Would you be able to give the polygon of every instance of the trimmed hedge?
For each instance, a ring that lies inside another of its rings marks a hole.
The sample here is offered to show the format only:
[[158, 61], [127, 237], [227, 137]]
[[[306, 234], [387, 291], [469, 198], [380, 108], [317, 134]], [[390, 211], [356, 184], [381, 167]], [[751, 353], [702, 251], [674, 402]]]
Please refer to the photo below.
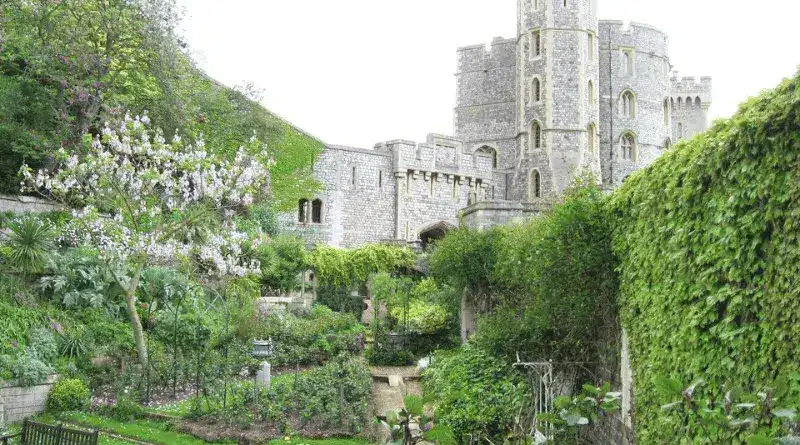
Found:
[[634, 374], [637, 432], [640, 443], [669, 443], [677, 434], [674, 425], [661, 420], [660, 400], [652, 382], [660, 374], [688, 383], [703, 378], [710, 388], [737, 387], [752, 389], [771, 384], [778, 376], [800, 370], [800, 186], [800, 73], [777, 88], [747, 102], [732, 119], [717, 122], [710, 131], [675, 147], [650, 167], [630, 177], [612, 198], [611, 206], [615, 219], [615, 250], [621, 261], [621, 299], [623, 324], [629, 332]]

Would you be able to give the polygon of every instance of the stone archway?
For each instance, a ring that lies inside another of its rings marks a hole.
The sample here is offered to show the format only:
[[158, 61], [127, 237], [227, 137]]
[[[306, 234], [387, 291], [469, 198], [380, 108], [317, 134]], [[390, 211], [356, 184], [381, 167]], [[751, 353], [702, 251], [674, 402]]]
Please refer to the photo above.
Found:
[[444, 238], [445, 235], [452, 230], [456, 229], [455, 225], [446, 221], [438, 221], [422, 227], [419, 232], [419, 236], [422, 242], [423, 249], [425, 249], [434, 241]]

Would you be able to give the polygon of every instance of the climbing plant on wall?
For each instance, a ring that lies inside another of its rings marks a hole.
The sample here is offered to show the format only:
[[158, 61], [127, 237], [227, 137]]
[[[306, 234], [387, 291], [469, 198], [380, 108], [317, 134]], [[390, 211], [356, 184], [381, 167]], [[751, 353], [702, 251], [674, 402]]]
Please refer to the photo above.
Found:
[[311, 263], [320, 284], [333, 286], [350, 287], [364, 284], [371, 275], [380, 272], [394, 272], [411, 268], [415, 265], [416, 255], [409, 249], [391, 245], [372, 244], [353, 249], [342, 249], [325, 246], [319, 246], [311, 253]]
[[[797, 226], [800, 216], [800, 74], [747, 103], [730, 119], [716, 123], [710, 131], [675, 147], [650, 167], [632, 176], [614, 195], [611, 206], [615, 216], [614, 248], [621, 261], [621, 297], [623, 324], [629, 332], [635, 383], [636, 425], [640, 443], [669, 443], [678, 435], [699, 441], [703, 433], [700, 429], [679, 430], [679, 424], [662, 421], [661, 400], [653, 382], [659, 374], [681, 381], [705, 380], [711, 388], [741, 388], [748, 392], [773, 384], [780, 376], [800, 371], [800, 273], [800, 231]], [[776, 426], [767, 434], [778, 435]]]

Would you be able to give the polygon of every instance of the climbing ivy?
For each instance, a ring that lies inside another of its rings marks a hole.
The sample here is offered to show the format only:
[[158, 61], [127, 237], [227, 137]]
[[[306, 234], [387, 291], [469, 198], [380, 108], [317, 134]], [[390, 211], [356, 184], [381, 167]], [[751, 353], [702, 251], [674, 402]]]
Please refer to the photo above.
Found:
[[[621, 299], [623, 324], [629, 332], [635, 383], [636, 424], [640, 443], [673, 443], [679, 427], [663, 420], [660, 405], [667, 401], [659, 397], [653, 381], [660, 374], [682, 381], [705, 380], [711, 388], [742, 388], [745, 392], [772, 385], [777, 377], [800, 370], [800, 229], [800, 74], [745, 104], [731, 119], [717, 122], [710, 131], [675, 147], [650, 167], [630, 177], [610, 201], [615, 220], [614, 248], [621, 261]], [[700, 436], [691, 436], [681, 443], [699, 443]]]
[[319, 284], [324, 285], [350, 287], [364, 284], [371, 275], [380, 272], [387, 272], [391, 273], [405, 269], [410, 269], [415, 265], [416, 255], [409, 249], [391, 245], [372, 244], [353, 249], [341, 249], [325, 246], [319, 246], [311, 253], [311, 263], [316, 273]]

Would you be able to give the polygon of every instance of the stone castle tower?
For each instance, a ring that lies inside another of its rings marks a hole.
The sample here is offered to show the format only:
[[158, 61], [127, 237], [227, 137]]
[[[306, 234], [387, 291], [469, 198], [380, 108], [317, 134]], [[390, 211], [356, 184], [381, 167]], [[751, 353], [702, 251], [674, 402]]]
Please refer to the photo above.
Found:
[[284, 228], [304, 237], [310, 244], [321, 243], [347, 247], [372, 242], [426, 242], [459, 225], [482, 228], [537, 214], [568, 187], [575, 177], [589, 171], [607, 188], [619, 187], [628, 175], [649, 165], [678, 140], [689, 138], [706, 129], [711, 99], [711, 78], [676, 77], [669, 62], [667, 34], [648, 25], [597, 19], [597, 0], [517, 0], [517, 30], [515, 39], [494, 38], [489, 48], [482, 44], [457, 49], [457, 96], [454, 111], [454, 136], [430, 135], [425, 143], [401, 140], [378, 143], [372, 149], [327, 145], [315, 166], [315, 174], [324, 191], [299, 202], [297, 214], [281, 216]]

